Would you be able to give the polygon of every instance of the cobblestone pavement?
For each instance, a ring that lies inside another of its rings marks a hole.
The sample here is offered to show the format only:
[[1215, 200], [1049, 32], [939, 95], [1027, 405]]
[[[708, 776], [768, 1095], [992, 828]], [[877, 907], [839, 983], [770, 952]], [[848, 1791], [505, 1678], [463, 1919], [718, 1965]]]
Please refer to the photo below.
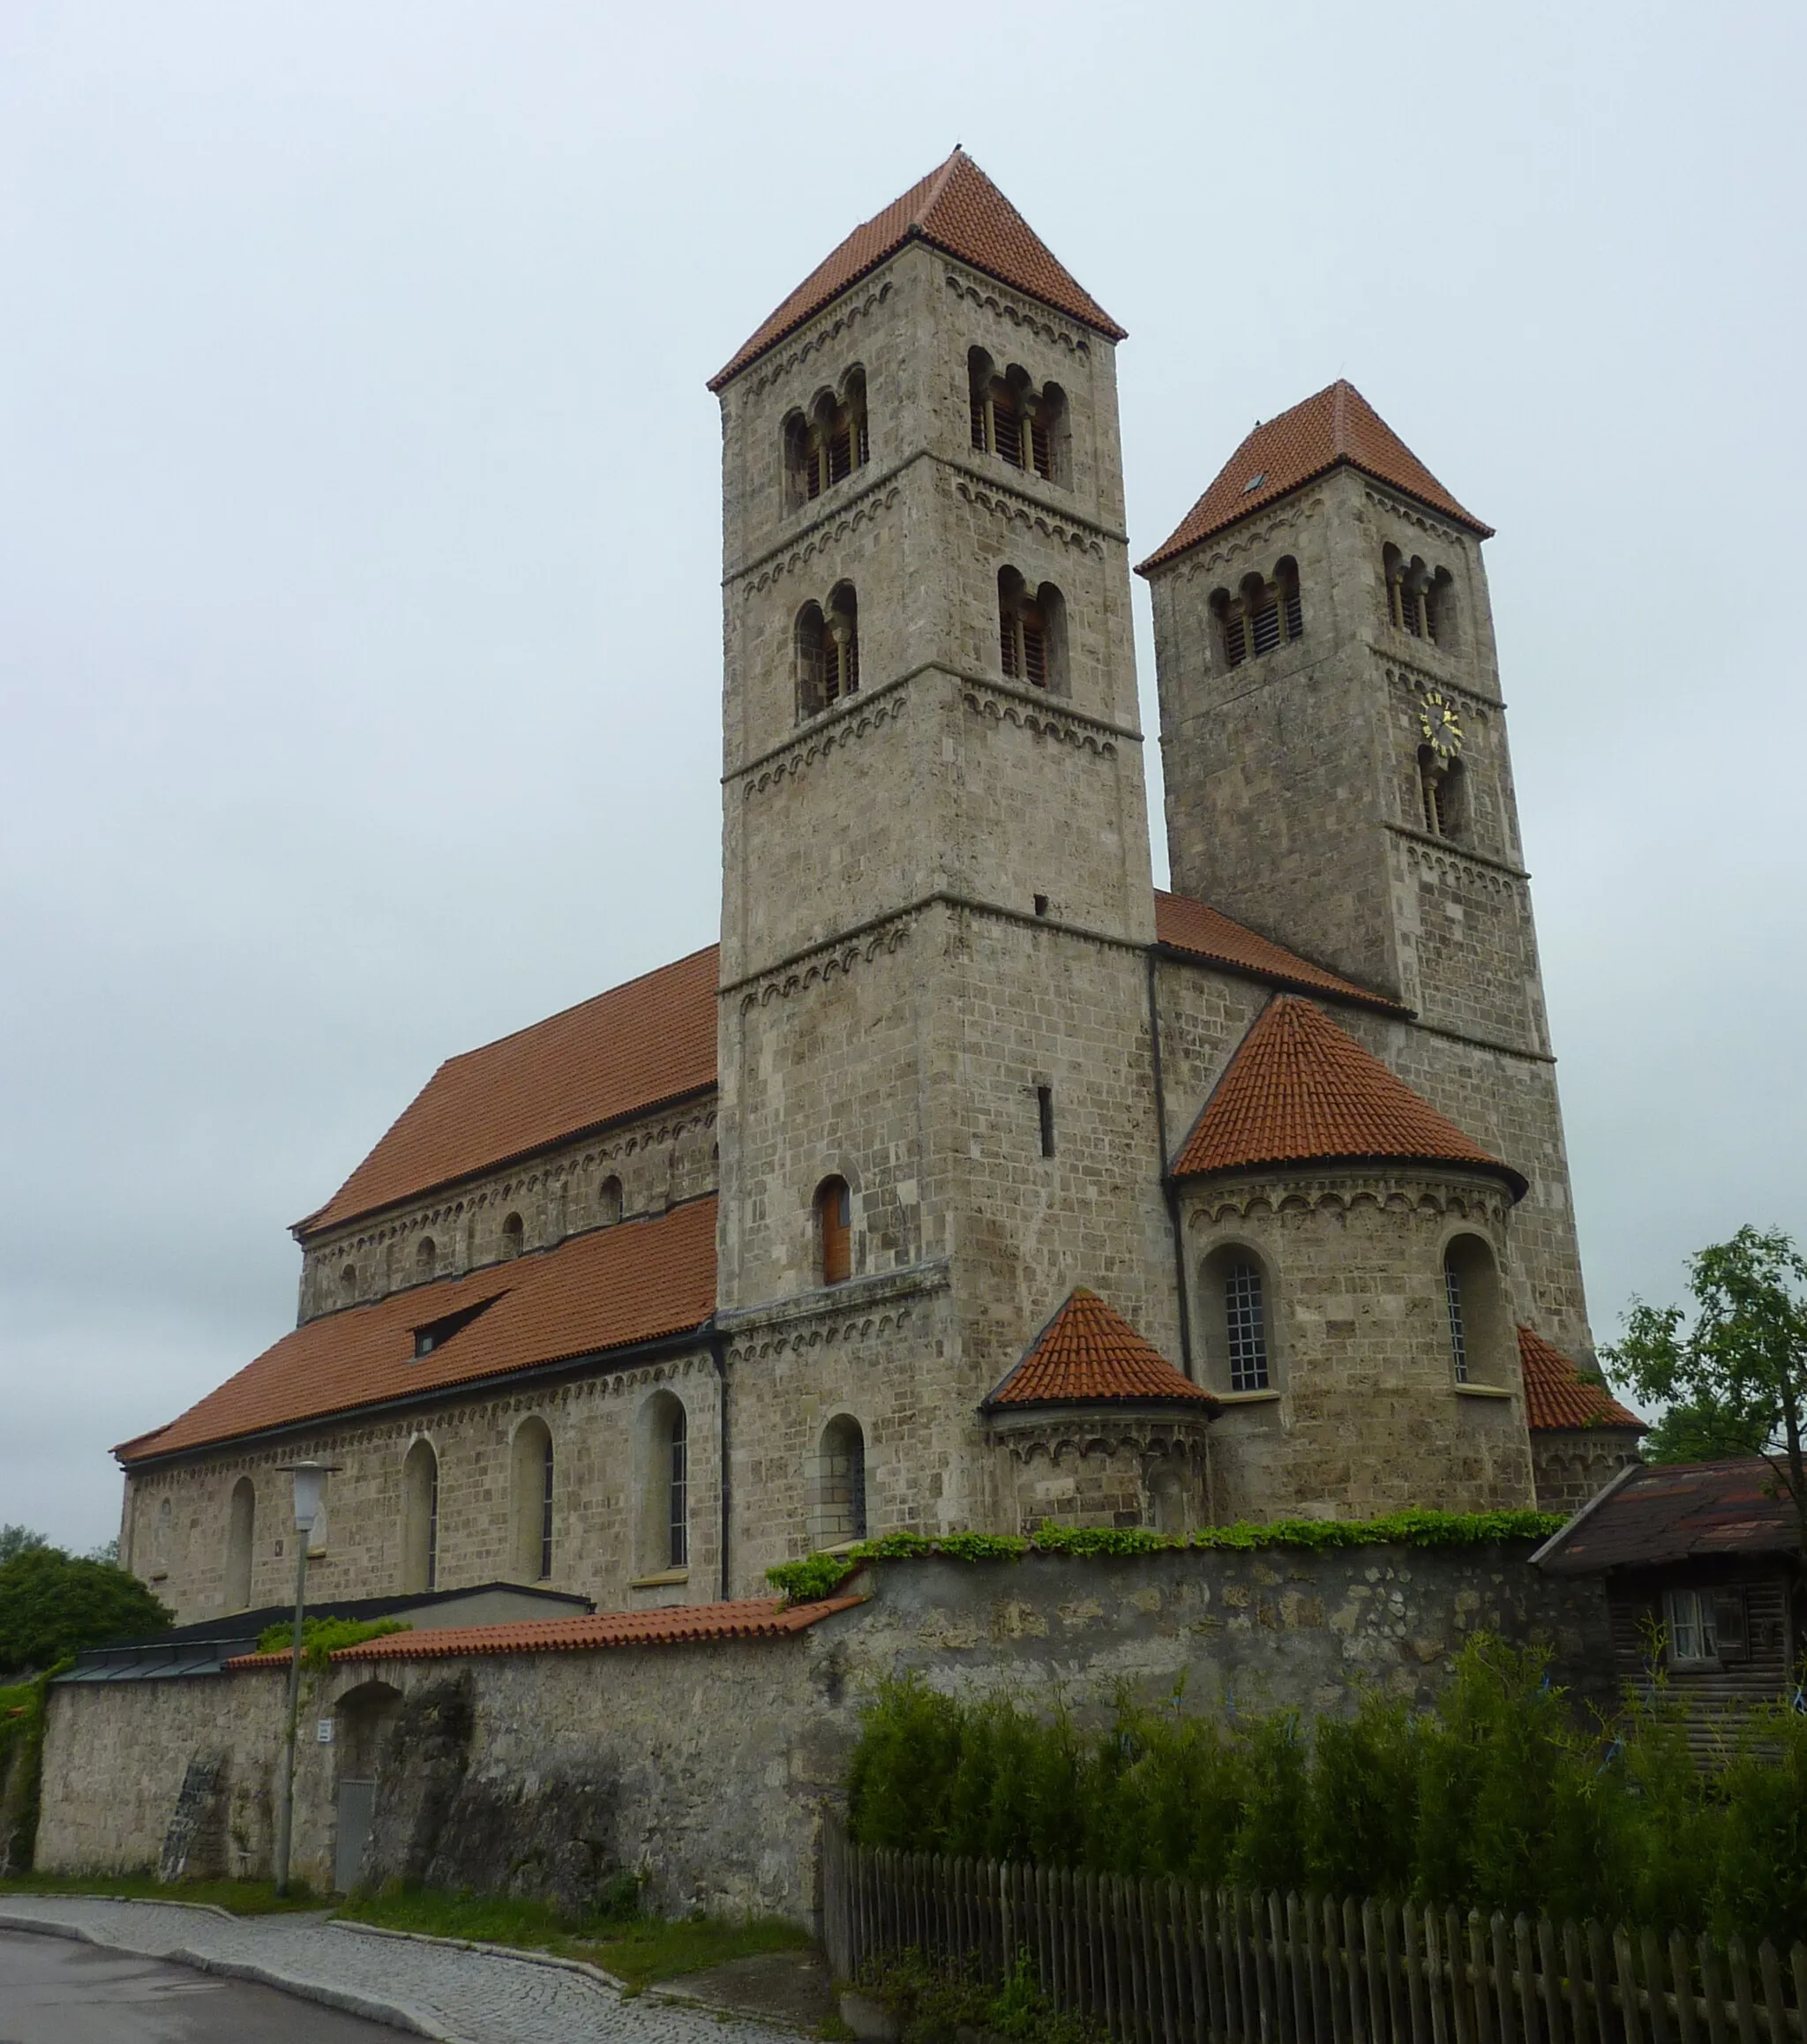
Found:
[[652, 1995], [627, 1999], [584, 1973], [489, 1952], [374, 1935], [335, 1927], [314, 1914], [229, 1919], [206, 1911], [153, 1903], [10, 1896], [0, 1900], [0, 1928], [58, 1931], [114, 1949], [253, 1979], [449, 2044], [779, 2044], [787, 2033], [756, 2023], [664, 2003]]

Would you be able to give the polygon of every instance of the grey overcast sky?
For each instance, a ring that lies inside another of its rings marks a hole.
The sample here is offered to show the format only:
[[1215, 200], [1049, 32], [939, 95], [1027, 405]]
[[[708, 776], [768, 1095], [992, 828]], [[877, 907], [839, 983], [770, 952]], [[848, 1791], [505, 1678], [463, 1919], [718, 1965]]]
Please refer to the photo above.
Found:
[[[439, 1060], [711, 940], [717, 918], [718, 421], [703, 380], [836, 240], [963, 142], [1131, 336], [1119, 354], [1131, 534], [1138, 555], [1163, 538], [1251, 424], [1346, 373], [1455, 493], [1500, 531], [1487, 550], [1596, 1332], [1609, 1338], [1630, 1294], [1676, 1295], [1685, 1252], [1750, 1220], [1803, 1232], [1803, 97], [1807, 10], [1793, 4], [1223, 5], [700, 6], [392, 0], [0, 0], [0, 1514], [86, 1546], [116, 1530], [115, 1441], [169, 1419], [291, 1323], [298, 1255], [285, 1230], [338, 1183]], [[1145, 595], [1137, 584], [1145, 727], [1155, 725]]]

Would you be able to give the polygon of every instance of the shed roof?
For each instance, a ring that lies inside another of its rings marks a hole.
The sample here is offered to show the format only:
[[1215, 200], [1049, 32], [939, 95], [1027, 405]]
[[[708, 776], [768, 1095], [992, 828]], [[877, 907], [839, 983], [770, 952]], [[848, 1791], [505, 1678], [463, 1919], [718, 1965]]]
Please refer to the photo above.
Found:
[[1794, 1510], [1773, 1471], [1761, 1456], [1704, 1463], [1632, 1466], [1572, 1519], [1536, 1556], [1539, 1565], [1556, 1573], [1576, 1575], [1713, 1559], [1794, 1555], [1800, 1551]]

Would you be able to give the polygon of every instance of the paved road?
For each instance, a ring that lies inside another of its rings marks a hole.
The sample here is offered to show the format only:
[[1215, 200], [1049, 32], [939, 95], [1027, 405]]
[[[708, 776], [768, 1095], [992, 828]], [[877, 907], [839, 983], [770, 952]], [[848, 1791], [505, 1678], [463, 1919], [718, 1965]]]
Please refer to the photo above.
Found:
[[[785, 2032], [661, 2002], [654, 1994], [628, 2000], [585, 1974], [499, 1955], [378, 1936], [335, 1927], [311, 1914], [238, 1919], [158, 1903], [10, 1896], [0, 1899], [0, 1930], [52, 1927], [135, 1958], [182, 1962], [229, 1973], [247, 1969], [267, 1982], [450, 2044], [782, 2044]], [[298, 2027], [268, 2033], [339, 2044], [340, 2032], [326, 2030], [326, 2009], [304, 2010]], [[95, 2032], [96, 2038], [212, 2040], [227, 2033], [172, 2030]], [[30, 2033], [20, 2033], [0, 1984], [0, 2044], [24, 2044]], [[78, 2033], [54, 2029], [42, 2033], [58, 2044], [73, 2044]], [[344, 2033], [347, 2042], [367, 2033], [356, 2025]], [[169, 2008], [203, 2006], [199, 1996]]]
[[271, 1988], [50, 1936], [0, 1930], [0, 2044], [383, 2044], [398, 2034], [393, 2028], [296, 1999]]

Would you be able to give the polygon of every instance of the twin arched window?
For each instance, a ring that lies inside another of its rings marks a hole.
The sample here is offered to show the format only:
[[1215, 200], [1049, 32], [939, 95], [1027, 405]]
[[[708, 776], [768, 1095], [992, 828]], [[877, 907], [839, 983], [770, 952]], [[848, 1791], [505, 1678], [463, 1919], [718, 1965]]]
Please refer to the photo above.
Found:
[[970, 415], [971, 444], [975, 451], [994, 455], [1014, 467], [1050, 482], [1063, 483], [1067, 480], [1068, 406], [1060, 386], [1050, 383], [1037, 390], [1025, 370], [1015, 364], [1000, 372], [986, 350], [974, 347], [969, 353]]
[[1421, 746], [1418, 756], [1421, 805], [1424, 829], [1431, 835], [1453, 841], [1462, 838], [1467, 827], [1466, 769], [1460, 758], [1443, 758], [1428, 745]]
[[799, 614], [795, 627], [798, 710], [799, 721], [812, 717], [856, 692], [860, 685], [857, 595], [851, 583], [842, 582], [830, 593], [826, 607], [811, 602]]
[[1389, 543], [1383, 551], [1389, 620], [1395, 629], [1448, 648], [1455, 643], [1454, 582], [1446, 568], [1429, 569], [1420, 557], [1406, 559], [1398, 547]]
[[1221, 589], [1213, 595], [1211, 606], [1217, 623], [1221, 654], [1226, 666], [1233, 668], [1303, 637], [1302, 600], [1296, 562], [1288, 556], [1278, 563], [1271, 577], [1251, 574], [1244, 579], [1235, 594]]
[[792, 412], [784, 423], [787, 511], [793, 511], [817, 498], [869, 460], [869, 439], [864, 371], [857, 367], [845, 375], [839, 395], [826, 389], [817, 393], [807, 411]]
[[1005, 677], [1061, 694], [1067, 693], [1066, 616], [1064, 600], [1057, 586], [1046, 581], [1031, 591], [1021, 573], [1008, 565], [998, 572], [998, 590], [1001, 665]]

